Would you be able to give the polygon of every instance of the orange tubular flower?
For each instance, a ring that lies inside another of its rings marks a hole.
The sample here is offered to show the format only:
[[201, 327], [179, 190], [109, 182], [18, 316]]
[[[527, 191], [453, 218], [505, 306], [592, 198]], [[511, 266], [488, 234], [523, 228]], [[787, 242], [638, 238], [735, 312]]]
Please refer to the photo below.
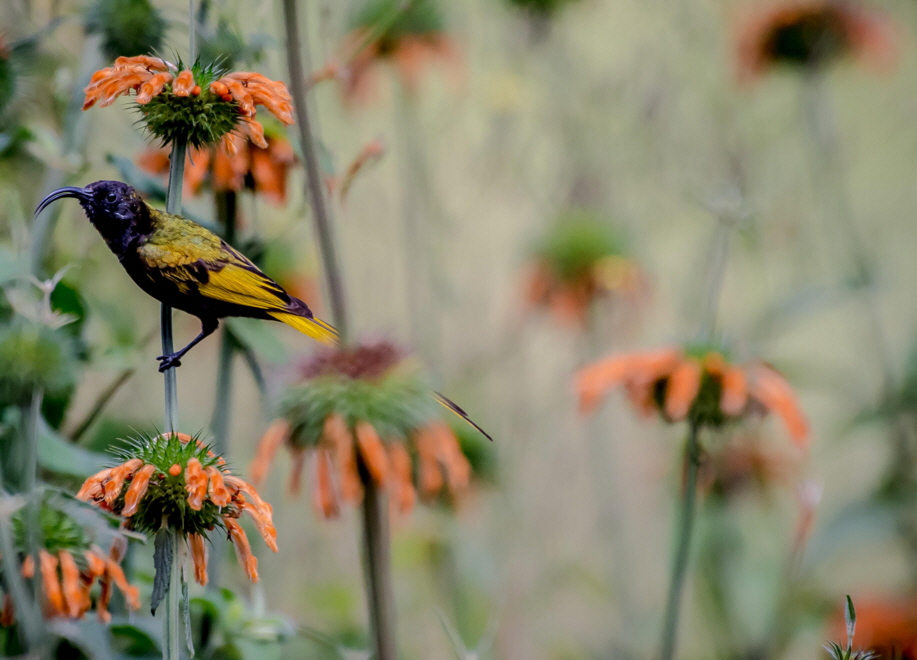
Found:
[[313, 500], [318, 511], [325, 519], [337, 516], [343, 503], [360, 502], [366, 488], [377, 487], [390, 491], [393, 508], [407, 514], [416, 502], [412, 456], [417, 455], [417, 481], [420, 492], [426, 499], [438, 498], [448, 486], [448, 495], [455, 496], [468, 486], [472, 469], [452, 429], [440, 419], [438, 407], [427, 385], [396, 348], [384, 342], [337, 349], [318, 355], [302, 369], [306, 380], [291, 391], [282, 406], [283, 417], [272, 424], [262, 439], [251, 470], [257, 484], [266, 476], [270, 462], [280, 444], [286, 443], [295, 457], [290, 490], [297, 489], [306, 451], [314, 457], [314, 483]]
[[[125, 528], [155, 534], [164, 524], [186, 538], [194, 564], [195, 580], [206, 585], [207, 571], [206, 533], [218, 527], [225, 529], [241, 556], [245, 558], [244, 567], [251, 580], [257, 580], [257, 561], [251, 554], [249, 542], [237, 519], [246, 513], [251, 517], [259, 533], [272, 551], [277, 552], [276, 531], [272, 522], [272, 509], [248, 483], [230, 473], [223, 459], [217, 456], [204, 444], [188, 435], [178, 433], [137, 440], [126, 453], [134, 456], [121, 465], [101, 471], [86, 481], [77, 496], [125, 518]], [[124, 575], [110, 565], [108, 570], [119, 586]]]
[[688, 351], [680, 348], [666, 349], [612, 356], [583, 369], [575, 377], [582, 412], [588, 412], [594, 409], [609, 390], [619, 385], [624, 385], [632, 401], [641, 413], [658, 412], [666, 421], [675, 422], [687, 419], [694, 424], [716, 427], [756, 411], [773, 412], [780, 417], [793, 441], [800, 446], [807, 446], [809, 427], [793, 390], [778, 372], [764, 362], [756, 361], [738, 365], [728, 363], [718, 351], [705, 349]]
[[268, 148], [262, 125], [256, 119], [256, 105], [264, 106], [284, 124], [293, 124], [292, 99], [284, 84], [254, 72], [235, 72], [224, 75], [214, 67], [196, 64], [188, 69], [153, 56], [118, 57], [114, 65], [96, 72], [85, 90], [84, 111], [97, 103], [102, 107], [111, 105], [118, 97], [136, 92], [135, 100], [146, 128], [165, 143], [184, 140], [193, 148], [201, 148], [219, 143], [228, 154], [236, 154], [237, 148], [231, 133], [246, 137], [263, 150]]
[[739, 34], [737, 49], [739, 79], [746, 82], [754, 81], [776, 66], [782, 64], [807, 69], [817, 69], [848, 55], [861, 59], [880, 69], [889, 69], [896, 58], [895, 38], [889, 22], [871, 9], [852, 2], [839, 2], [832, 0], [791, 0], [765, 7], [746, 21]]

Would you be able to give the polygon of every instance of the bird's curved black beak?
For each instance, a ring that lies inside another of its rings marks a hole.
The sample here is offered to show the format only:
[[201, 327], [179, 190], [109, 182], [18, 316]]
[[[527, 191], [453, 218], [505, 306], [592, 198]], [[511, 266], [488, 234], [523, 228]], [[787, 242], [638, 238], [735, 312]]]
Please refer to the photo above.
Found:
[[54, 191], [41, 200], [35, 211], [36, 216], [40, 214], [44, 209], [52, 203], [60, 199], [67, 198], [76, 198], [82, 201], [88, 201], [92, 198], [90, 193], [86, 188], [72, 187], [63, 187]]

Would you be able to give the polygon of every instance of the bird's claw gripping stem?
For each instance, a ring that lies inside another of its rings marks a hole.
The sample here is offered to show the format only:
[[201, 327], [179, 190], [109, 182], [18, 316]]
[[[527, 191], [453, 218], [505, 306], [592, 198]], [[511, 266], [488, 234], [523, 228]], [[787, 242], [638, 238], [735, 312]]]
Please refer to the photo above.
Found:
[[163, 355], [156, 358], [160, 363], [158, 370], [162, 373], [171, 368], [179, 367], [181, 364], [181, 355], [177, 353], [174, 353], [169, 355]]

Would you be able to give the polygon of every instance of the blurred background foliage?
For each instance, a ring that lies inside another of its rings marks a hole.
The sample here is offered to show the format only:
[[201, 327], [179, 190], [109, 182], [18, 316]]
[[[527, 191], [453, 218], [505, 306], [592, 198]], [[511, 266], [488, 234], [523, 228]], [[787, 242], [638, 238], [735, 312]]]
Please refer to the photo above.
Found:
[[[572, 389], [574, 369], [611, 352], [691, 341], [709, 313], [711, 262], [724, 263], [713, 299], [717, 330], [740, 360], [755, 355], [771, 361], [791, 380], [814, 427], [809, 457], [795, 455], [781, 429], [770, 421], [706, 438], [700, 517], [680, 636], [682, 658], [814, 658], [828, 638], [843, 642], [835, 624], [845, 593], [864, 601], [858, 635], [877, 648], [868, 624], [904, 611], [896, 653], [917, 649], [906, 615], [917, 597], [917, 222], [917, 48], [917, 5], [910, 0], [859, 4], [884, 27], [863, 23], [816, 57], [798, 43], [812, 31], [792, 29], [762, 52], [787, 65], [763, 70], [742, 46], [761, 25], [788, 20], [778, 1], [690, 0], [648, 4], [634, 0], [407, 2], [318, 0], [301, 4], [322, 168], [331, 194], [355, 330], [414, 346], [435, 382], [496, 437], [492, 445], [460, 426], [454, 430], [479, 479], [465, 497], [395, 519], [393, 561], [403, 658], [639, 658], [655, 653], [679, 483], [680, 429], [637, 420], [617, 395], [592, 419], [578, 416]], [[17, 443], [31, 390], [45, 389], [38, 455], [46, 481], [70, 489], [112, 459], [104, 452], [127, 436], [154, 431], [161, 417], [161, 380], [155, 368], [158, 306], [130, 283], [75, 204], [57, 205], [58, 218], [34, 221], [31, 209], [49, 189], [107, 178], [127, 180], [156, 202], [164, 201], [164, 181], [138, 166], [146, 145], [126, 107], [80, 114], [81, 90], [91, 73], [119, 54], [182, 55], [188, 28], [187, 3], [177, 0], [8, 0], [0, 5], [0, 353], [0, 436], [5, 479], [15, 479]], [[252, 586], [225, 570], [221, 589], [192, 592], [196, 645], [205, 658], [367, 658], [356, 514], [325, 522], [275, 478], [261, 492], [274, 506], [281, 554], [261, 557], [262, 583]], [[291, 168], [284, 206], [255, 192], [251, 174], [233, 199], [235, 241], [319, 312], [327, 314], [299, 167]], [[237, 355], [228, 438], [230, 462], [244, 473], [282, 390], [313, 345], [280, 327], [242, 321], [227, 324]], [[202, 56], [284, 79], [283, 31], [277, 2], [209, 0], [197, 12]], [[625, 259], [639, 272], [627, 297], [588, 294], [576, 324], [532, 312], [532, 265], [551, 261], [562, 280], [587, 271], [610, 257]], [[71, 657], [158, 657], [158, 621], [116, 612], [106, 629], [88, 621], [56, 629]], [[192, 431], [212, 429], [220, 342], [212, 339], [197, 349], [178, 372], [183, 427]], [[205, 188], [185, 198], [185, 215], [226, 232], [225, 195]], [[336, 187], [364, 146], [381, 137], [386, 149], [373, 165], [358, 172], [344, 202]], [[148, 594], [152, 549], [136, 543], [127, 563]], [[198, 322], [178, 314], [177, 335], [191, 338]], [[31, 284], [66, 268], [52, 293]], [[790, 38], [792, 58], [773, 51]], [[859, 63], [860, 49], [884, 56]]]

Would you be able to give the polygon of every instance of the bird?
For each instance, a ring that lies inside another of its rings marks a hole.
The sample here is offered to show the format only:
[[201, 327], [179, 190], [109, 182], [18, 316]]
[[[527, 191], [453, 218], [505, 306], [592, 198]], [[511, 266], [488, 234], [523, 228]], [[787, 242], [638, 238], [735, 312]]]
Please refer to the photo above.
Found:
[[241, 253], [209, 230], [186, 218], [155, 209], [147, 204], [132, 186], [119, 181], [101, 180], [82, 187], [63, 187], [52, 192], [41, 201], [36, 210], [36, 216], [53, 202], [66, 198], [77, 198], [87, 216], [133, 281], [145, 292], [162, 303], [197, 317], [201, 323], [201, 332], [181, 350], [158, 357], [160, 373], [179, 366], [182, 358], [195, 346], [218, 329], [220, 318], [241, 317], [280, 321], [325, 344], [338, 344], [338, 333], [331, 325], [315, 317], [306, 303], [292, 296]]
[[[191, 349], [218, 329], [220, 318], [243, 317], [283, 322], [327, 345], [338, 345], [340, 336], [335, 328], [315, 316], [305, 302], [291, 295], [241, 253], [208, 229], [182, 216], [161, 211], [149, 206], [132, 186], [120, 181], [100, 180], [83, 187], [62, 187], [48, 194], [36, 207], [36, 216], [55, 201], [67, 198], [77, 198], [87, 216], [133, 281], [146, 293], [162, 303], [197, 317], [201, 323], [201, 332], [180, 350], [157, 357], [160, 372], [179, 367], [182, 359]], [[440, 393], [434, 392], [436, 401], [492, 440], [491, 436], [472, 420], [463, 409]]]

